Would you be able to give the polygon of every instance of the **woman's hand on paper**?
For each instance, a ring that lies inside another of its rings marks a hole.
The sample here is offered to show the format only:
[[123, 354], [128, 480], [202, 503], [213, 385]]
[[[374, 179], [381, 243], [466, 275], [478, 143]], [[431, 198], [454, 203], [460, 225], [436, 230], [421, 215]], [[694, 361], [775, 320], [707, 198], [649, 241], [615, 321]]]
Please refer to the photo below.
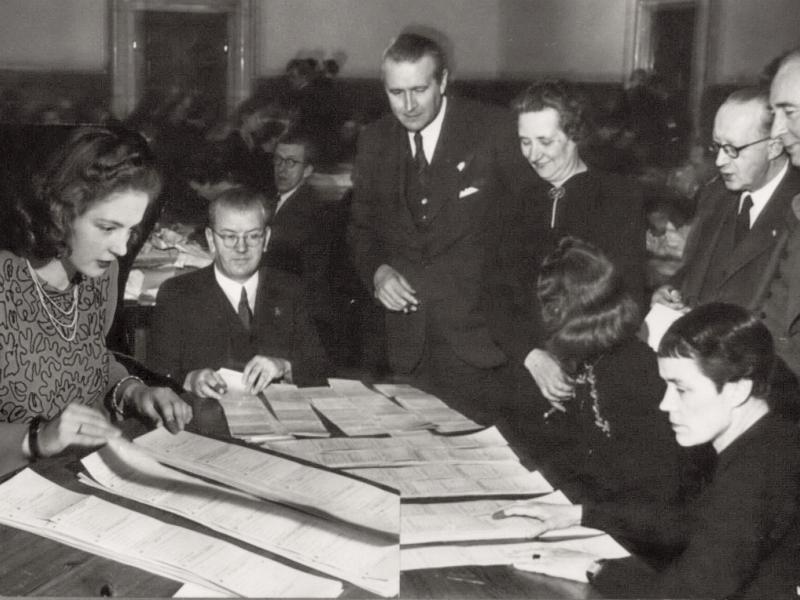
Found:
[[102, 412], [89, 406], [73, 403], [67, 406], [60, 415], [49, 421], [43, 422], [40, 428], [37, 443], [39, 453], [43, 456], [53, 456], [58, 454], [69, 446], [95, 447], [103, 445], [110, 439], [121, 436], [120, 430], [113, 426]]
[[130, 396], [127, 396], [128, 392], [126, 388], [126, 404], [133, 407], [137, 414], [148, 418], [157, 425], [162, 425], [171, 433], [176, 433], [183, 430], [192, 419], [192, 408], [173, 391], [165, 387], [152, 387], [141, 384], [130, 389]]
[[495, 513], [494, 518], [505, 518], [513, 516], [519, 516], [531, 518], [541, 522], [542, 528], [539, 534], [552, 530], [566, 528], [581, 524], [583, 510], [581, 505], [547, 503], [532, 500], [515, 503]]

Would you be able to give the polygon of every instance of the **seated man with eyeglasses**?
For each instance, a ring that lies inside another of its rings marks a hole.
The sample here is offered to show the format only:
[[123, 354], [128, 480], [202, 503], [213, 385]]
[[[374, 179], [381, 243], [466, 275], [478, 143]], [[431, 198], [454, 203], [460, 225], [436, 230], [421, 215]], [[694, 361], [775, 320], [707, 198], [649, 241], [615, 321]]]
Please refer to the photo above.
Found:
[[167, 280], [159, 290], [152, 322], [147, 361], [151, 367], [183, 384], [184, 389], [202, 397], [220, 398], [226, 386], [215, 370], [223, 367], [243, 371], [244, 386], [252, 393], [259, 394], [274, 380], [306, 385], [323, 383], [327, 374], [327, 359], [309, 315], [302, 286], [297, 277], [259, 264], [270, 237], [269, 219], [270, 213], [263, 195], [247, 188], [239, 187], [227, 190], [211, 201], [205, 234], [215, 262], [208, 267]]
[[794, 196], [800, 192], [800, 173], [790, 165], [779, 140], [770, 138], [771, 114], [767, 91], [755, 88], [745, 88], [732, 93], [716, 112], [713, 131], [713, 141], [709, 148], [714, 156], [719, 175], [699, 192], [695, 222], [688, 237], [683, 257], [684, 263], [670, 283], [657, 289], [653, 295], [653, 301], [683, 311], [713, 301], [733, 303], [752, 310], [757, 302], [757, 288], [776, 243], [787, 224], [786, 216]]

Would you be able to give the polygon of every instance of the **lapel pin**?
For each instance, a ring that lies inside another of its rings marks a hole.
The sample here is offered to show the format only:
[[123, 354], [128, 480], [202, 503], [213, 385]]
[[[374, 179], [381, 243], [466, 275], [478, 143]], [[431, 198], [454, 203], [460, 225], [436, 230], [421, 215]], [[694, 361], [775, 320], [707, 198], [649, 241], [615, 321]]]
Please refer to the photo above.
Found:
[[275, 317], [279, 317], [282, 315], [282, 311], [281, 308], [276, 306], [274, 309], [274, 315]]
[[774, 229], [772, 229], [771, 232], [772, 237], [776, 237], [777, 233], [778, 232]]
[[458, 163], [456, 167], [459, 172], [463, 171], [466, 165], [465, 161], [462, 161]]

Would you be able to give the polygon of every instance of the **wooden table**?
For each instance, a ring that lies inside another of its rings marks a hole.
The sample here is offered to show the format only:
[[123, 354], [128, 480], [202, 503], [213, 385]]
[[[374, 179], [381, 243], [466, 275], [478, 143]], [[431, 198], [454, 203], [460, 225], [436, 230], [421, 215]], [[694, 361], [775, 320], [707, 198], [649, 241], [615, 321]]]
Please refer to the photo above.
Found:
[[[0, 596], [95, 597], [104, 596], [165, 598], [172, 596], [181, 587], [180, 583], [119, 563], [93, 555], [36, 535], [0, 525]], [[401, 575], [401, 598], [423, 599], [514, 598], [580, 599], [601, 597], [588, 585], [519, 571], [503, 567], [465, 567], [407, 572]], [[78, 483], [75, 476], [80, 468], [79, 453], [38, 461], [33, 467], [37, 472], [66, 487], [86, 494], [88, 489]], [[188, 429], [198, 433], [224, 439], [230, 435], [221, 408], [214, 400], [191, 399], [196, 416]], [[99, 491], [91, 490], [93, 494], [163, 520], [212, 535], [216, 534], [180, 517]], [[341, 598], [375, 598], [371, 593], [346, 583]], [[131, 420], [124, 422], [123, 431], [129, 438], [147, 431], [143, 424]]]

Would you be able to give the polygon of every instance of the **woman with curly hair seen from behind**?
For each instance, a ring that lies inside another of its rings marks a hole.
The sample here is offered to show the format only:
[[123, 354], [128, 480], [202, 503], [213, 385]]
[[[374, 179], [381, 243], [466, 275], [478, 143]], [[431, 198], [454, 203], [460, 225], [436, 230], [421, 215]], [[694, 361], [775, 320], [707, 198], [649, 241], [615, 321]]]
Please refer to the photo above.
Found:
[[573, 396], [547, 410], [537, 461], [550, 481], [575, 503], [604, 503], [624, 499], [642, 501], [665, 498], [678, 500], [686, 490], [680, 450], [670, 430], [668, 419], [657, 409], [666, 385], [659, 377], [655, 353], [636, 336], [640, 322], [638, 306], [628, 294], [612, 262], [595, 247], [578, 239], [568, 237], [561, 240], [556, 250], [543, 261], [538, 280], [538, 292], [542, 322], [547, 333], [544, 349], [563, 370], [573, 387]]
[[169, 389], [148, 387], [140, 379], [130, 376], [107, 349], [104, 338], [113, 320], [117, 289], [117, 259], [126, 254], [129, 237], [160, 189], [160, 178], [147, 146], [137, 135], [100, 128], [78, 129], [36, 179], [32, 198], [17, 198], [13, 231], [19, 234], [0, 251], [0, 450], [0, 472], [6, 473], [38, 458], [58, 455], [70, 446], [97, 447], [121, 433], [109, 422], [109, 415], [138, 414], [174, 430], [181, 429], [191, 418], [191, 408]]

